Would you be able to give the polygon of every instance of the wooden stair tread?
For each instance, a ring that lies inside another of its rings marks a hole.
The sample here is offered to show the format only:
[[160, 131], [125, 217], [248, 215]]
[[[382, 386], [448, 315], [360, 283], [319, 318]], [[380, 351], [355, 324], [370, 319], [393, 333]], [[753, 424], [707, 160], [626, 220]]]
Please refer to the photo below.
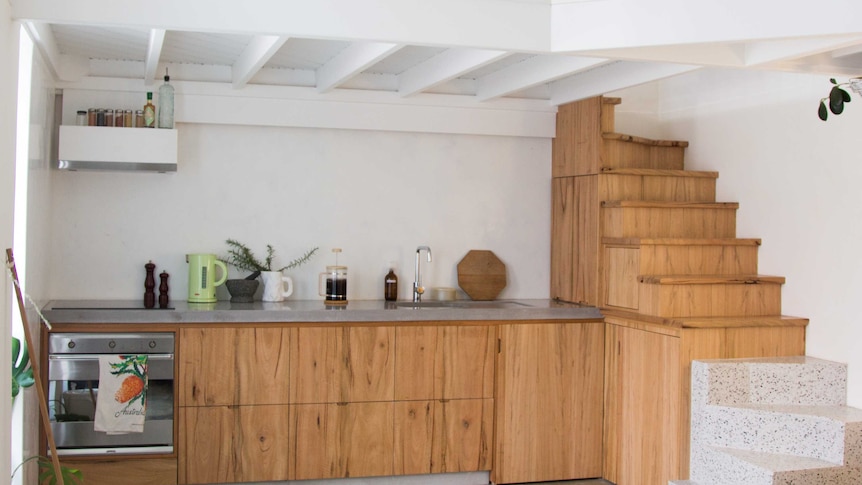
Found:
[[785, 277], [781, 276], [757, 275], [640, 275], [637, 280], [642, 283], [671, 285], [678, 284], [759, 284], [764, 283], [785, 284]]
[[664, 245], [695, 246], [761, 246], [761, 239], [757, 238], [615, 238], [607, 237], [602, 239], [602, 243], [606, 244], [624, 246]]
[[652, 201], [630, 200], [619, 200], [615, 201], [601, 201], [601, 208], [697, 208], [720, 209], [738, 209], [740, 203], [734, 202], [689, 202], [667, 201]]
[[701, 171], [681, 170], [659, 169], [627, 168], [610, 168], [606, 167], [601, 169], [601, 174], [620, 175], [664, 176], [683, 177], [700, 178], [712, 178], [717, 179], [719, 176], [719, 172], [713, 171]]
[[639, 321], [651, 324], [675, 328], [732, 328], [755, 327], [804, 327], [808, 325], [809, 319], [800, 317], [780, 315], [757, 316], [688, 317], [659, 317], [613, 308], [604, 307], [599, 310], [607, 317], [614, 317], [634, 321]]
[[622, 100], [621, 97], [602, 97], [601, 99], [603, 104], [607, 104], [616, 105], [621, 104]]
[[636, 143], [644, 145], [664, 147], [688, 147], [689, 145], [688, 141], [674, 140], [659, 140], [613, 132], [606, 132], [601, 134], [604, 140], [613, 140]]

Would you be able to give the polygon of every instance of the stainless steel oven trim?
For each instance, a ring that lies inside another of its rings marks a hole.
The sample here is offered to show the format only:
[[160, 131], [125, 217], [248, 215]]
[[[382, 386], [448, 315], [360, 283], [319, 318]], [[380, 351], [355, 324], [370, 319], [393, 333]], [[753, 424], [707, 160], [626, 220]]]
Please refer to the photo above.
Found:
[[[99, 356], [104, 354], [66, 354], [58, 355], [49, 355], [48, 368], [48, 380], [82, 380], [99, 381]], [[149, 380], [172, 380], [174, 376], [174, 354], [147, 354], [148, 358], [148, 364], [147, 375]]]

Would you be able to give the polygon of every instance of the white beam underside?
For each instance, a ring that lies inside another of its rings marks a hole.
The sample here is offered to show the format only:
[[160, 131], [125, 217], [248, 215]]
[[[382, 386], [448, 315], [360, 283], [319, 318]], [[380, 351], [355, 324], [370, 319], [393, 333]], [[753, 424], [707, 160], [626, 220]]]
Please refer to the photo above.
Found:
[[[822, 0], [815, 2], [796, 2], [791, 4], [776, 0], [654, 0], [647, 2], [640, 0], [614, 0], [564, 3], [552, 5], [551, 24], [551, 43], [555, 52], [579, 52], [632, 47], [723, 42], [735, 42], [843, 34], [859, 34], [862, 30], [862, 2], [842, 0]], [[841, 12], [834, 15], [829, 12]]]
[[862, 36], [843, 36], [838, 38], [833, 37], [806, 39], [793, 39], [768, 42], [768, 41], [753, 43], [746, 48], [746, 66], [753, 66], [778, 61], [790, 60], [797, 58], [810, 56], [833, 50], [846, 48], [852, 46], [858, 48], [857, 44], [862, 40]]
[[288, 37], [282, 36], [254, 36], [248, 45], [232, 67], [232, 83], [234, 88], [239, 88], [244, 86], [266, 63], [284, 44], [288, 39]]
[[354, 44], [340, 52], [337, 56], [317, 70], [317, 88], [319, 92], [323, 93], [333, 89], [382, 59], [402, 48], [401, 45], [385, 43], [363, 43]]
[[495, 51], [468, 49], [450, 49], [406, 71], [399, 75], [399, 93], [403, 96], [410, 96], [460, 76], [465, 73], [491, 63], [508, 55], [506, 51]]
[[536, 56], [478, 79], [477, 100], [485, 101], [534, 87], [538, 85], [554, 81], [577, 72], [609, 62], [608, 59], [567, 56]]
[[13, 18], [69, 24], [155, 28], [190, 31], [275, 35], [311, 38], [444, 46], [457, 46], [530, 52], [550, 51], [549, 17], [551, 6], [543, 3], [488, 0], [328, 0], [295, 1], [275, 0], [243, 0], [240, 4], [233, 0], [150, 0], [146, 2], [109, 0], [11, 0]]
[[590, 51], [589, 54], [618, 60], [639, 61], [647, 61], [663, 63], [674, 63], [695, 64], [711, 66], [738, 67], [745, 67], [745, 46], [741, 44], [685, 44], [687, 45], [658, 46]]
[[555, 106], [591, 97], [692, 71], [701, 68], [699, 66], [672, 64], [640, 63], [621, 61], [582, 73], [551, 84], [551, 98], [550, 103]]
[[24, 25], [34, 42], [34, 44], [41, 54], [46, 63], [49, 70], [55, 79], [63, 79], [62, 71], [61, 55], [54, 36], [50, 28], [47, 24], [35, 22], [25, 22]]
[[154, 81], [166, 33], [165, 29], [151, 29], [149, 37], [148, 46], [145, 64], [145, 71], [144, 80], [146, 85], [151, 85]]

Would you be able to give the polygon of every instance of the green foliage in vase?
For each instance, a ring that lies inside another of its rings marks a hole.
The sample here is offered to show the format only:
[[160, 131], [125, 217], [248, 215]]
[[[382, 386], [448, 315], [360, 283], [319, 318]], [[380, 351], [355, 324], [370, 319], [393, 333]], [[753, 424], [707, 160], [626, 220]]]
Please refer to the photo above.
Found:
[[272, 267], [275, 251], [272, 245], [267, 244], [267, 252], [266, 257], [262, 260], [258, 259], [247, 245], [233, 239], [227, 239], [226, 242], [229, 247], [228, 255], [225, 259], [228, 263], [238, 268], [236, 269], [253, 272], [245, 279], [253, 279], [257, 277], [261, 271], [282, 271], [298, 267], [310, 260], [319, 248], [316, 247], [308, 251], [302, 256], [291, 261], [286, 265], [278, 269], [273, 270]]
[[[833, 85], [828, 96], [821, 99], [818, 110], [818, 116], [823, 122], [827, 120], [829, 111], [836, 115], [840, 115], [844, 109], [844, 104], [851, 102], [851, 95], [842, 87], [851, 85], [850, 81], [843, 83], [838, 83], [835, 78], [830, 78], [830, 81]], [[828, 110], [827, 107], [827, 100], [828, 102]]]
[[30, 387], [35, 383], [33, 375], [33, 371], [30, 365], [29, 354], [26, 344], [21, 342], [18, 338], [12, 337], [12, 370], [11, 395], [13, 402], [22, 388]]

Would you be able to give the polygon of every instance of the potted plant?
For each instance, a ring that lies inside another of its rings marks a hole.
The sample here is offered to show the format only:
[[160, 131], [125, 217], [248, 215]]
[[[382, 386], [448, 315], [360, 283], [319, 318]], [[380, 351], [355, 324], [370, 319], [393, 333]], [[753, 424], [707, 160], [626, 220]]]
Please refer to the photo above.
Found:
[[[233, 239], [227, 239], [226, 242], [229, 246], [228, 255], [225, 259], [228, 263], [240, 270], [252, 272], [245, 279], [237, 280], [228, 280], [226, 284], [231, 295], [231, 302], [252, 302], [252, 296], [258, 287], [256, 279], [260, 275], [264, 284], [263, 301], [281, 301], [292, 293], [292, 280], [287, 276], [282, 275], [284, 270], [296, 268], [305, 263], [316, 253], [318, 247], [313, 248], [300, 257], [290, 262], [281, 268], [273, 270], [272, 266], [275, 252], [273, 246], [268, 244], [266, 257], [262, 260], [257, 258], [248, 246]], [[242, 295], [235, 297], [234, 291], [242, 291]], [[285, 282], [288, 286], [285, 291], [284, 286]], [[245, 283], [254, 281], [253, 289], [251, 283]]]
[[[828, 96], [821, 99], [818, 110], [818, 115], [821, 120], [827, 121], [829, 111], [836, 115], [840, 115], [844, 109], [844, 104], [851, 102], [851, 96], [843, 87], [847, 86], [857, 94], [862, 95], [862, 77], [854, 77], [843, 83], [839, 83], [833, 78], [829, 79], [833, 85]], [[828, 110], [827, 107], [827, 100], [828, 102]]]

